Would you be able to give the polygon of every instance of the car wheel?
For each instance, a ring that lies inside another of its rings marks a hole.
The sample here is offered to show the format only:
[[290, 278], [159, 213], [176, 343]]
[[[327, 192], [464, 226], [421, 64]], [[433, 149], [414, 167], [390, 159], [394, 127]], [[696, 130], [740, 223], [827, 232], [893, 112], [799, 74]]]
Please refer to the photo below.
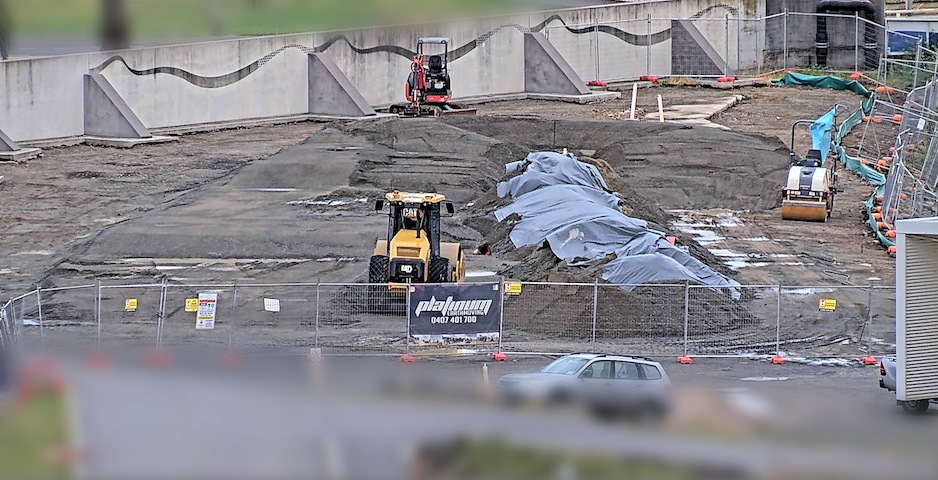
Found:
[[927, 412], [929, 408], [929, 400], [914, 400], [910, 401], [905, 401], [899, 402], [902, 408], [905, 413], [913, 415], [921, 415]]
[[546, 398], [546, 402], [548, 406], [553, 407], [565, 406], [571, 403], [572, 399], [572, 395], [567, 391], [562, 389], [557, 389], [552, 391], [548, 394]]

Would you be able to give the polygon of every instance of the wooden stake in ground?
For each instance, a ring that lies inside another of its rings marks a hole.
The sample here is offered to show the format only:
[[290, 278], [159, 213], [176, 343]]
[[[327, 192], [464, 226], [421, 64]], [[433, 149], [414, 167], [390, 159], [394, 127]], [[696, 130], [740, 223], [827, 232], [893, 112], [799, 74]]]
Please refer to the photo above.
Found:
[[659, 95], [657, 95], [657, 100], [658, 110], [659, 122], [664, 122], [663, 106], [662, 101], [662, 97], [659, 93]]
[[637, 97], [637, 90], [638, 86], [637, 83], [633, 83], [632, 92], [631, 102], [630, 115], [630, 120], [635, 120], [636, 105]]

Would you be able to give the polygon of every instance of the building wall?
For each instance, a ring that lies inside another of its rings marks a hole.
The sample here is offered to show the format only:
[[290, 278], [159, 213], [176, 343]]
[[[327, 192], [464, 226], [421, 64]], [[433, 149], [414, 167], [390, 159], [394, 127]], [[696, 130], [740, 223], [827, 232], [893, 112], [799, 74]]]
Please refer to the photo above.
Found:
[[[763, 14], [766, 0], [652, 0], [641, 3], [619, 4], [435, 24], [386, 27], [348, 31], [247, 38], [206, 43], [0, 62], [0, 128], [16, 142], [83, 135], [83, 74], [98, 69], [148, 128], [295, 114], [308, 111], [307, 52], [327, 52], [371, 105], [379, 106], [402, 101], [404, 83], [418, 36], [446, 36], [453, 39], [450, 65], [455, 98], [520, 92], [524, 90], [523, 31], [544, 31], [586, 81], [595, 77], [612, 78], [643, 73], [650, 57], [654, 74], [670, 73], [670, 22], [665, 20], [651, 22], [652, 44], [650, 56], [646, 48], [649, 22], [629, 22], [628, 27], [601, 33], [581, 32], [575, 26], [584, 24], [625, 25], [622, 21], [653, 18], [720, 17], [741, 15], [750, 18]], [[598, 44], [602, 62], [589, 64], [591, 72], [583, 72], [585, 61]]]

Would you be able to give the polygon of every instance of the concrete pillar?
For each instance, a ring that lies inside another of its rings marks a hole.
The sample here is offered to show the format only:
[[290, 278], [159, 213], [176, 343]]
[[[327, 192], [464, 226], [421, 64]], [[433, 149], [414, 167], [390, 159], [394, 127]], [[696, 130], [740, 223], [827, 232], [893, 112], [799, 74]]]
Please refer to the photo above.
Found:
[[308, 110], [309, 114], [348, 117], [356, 117], [375, 116], [376, 112], [368, 103], [347, 77], [331, 59], [327, 54], [321, 53], [308, 54]]
[[18, 145], [14, 142], [0, 129], [0, 152], [12, 152], [20, 149]]
[[524, 33], [524, 67], [525, 93], [561, 95], [590, 95], [591, 91], [568, 63], [541, 32]]
[[99, 72], [92, 72], [84, 75], [84, 132], [86, 136], [113, 138], [136, 139], [143, 139], [152, 137], [152, 135], [129, 106], [108, 81]]
[[682, 76], [735, 75], [728, 67], [726, 60], [699, 30], [691, 20], [671, 20], [671, 38], [672, 42], [671, 55], [671, 74]]

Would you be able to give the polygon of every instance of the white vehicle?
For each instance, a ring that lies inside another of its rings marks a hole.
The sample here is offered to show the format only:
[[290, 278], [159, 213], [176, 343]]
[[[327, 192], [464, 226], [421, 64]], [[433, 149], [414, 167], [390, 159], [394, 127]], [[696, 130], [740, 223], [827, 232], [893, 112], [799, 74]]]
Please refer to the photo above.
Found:
[[938, 399], [938, 289], [938, 217], [900, 220], [895, 223], [897, 236], [896, 303], [896, 355], [884, 357], [881, 364], [882, 387], [896, 391], [896, 400], [908, 413], [926, 413], [930, 402]]
[[644, 357], [602, 354], [577, 353], [559, 358], [535, 373], [515, 373], [502, 376], [496, 386], [502, 398], [521, 399], [552, 403], [566, 402], [580, 403], [598, 412], [636, 414], [644, 417], [657, 418], [663, 417], [671, 408], [671, 382], [660, 363]]

